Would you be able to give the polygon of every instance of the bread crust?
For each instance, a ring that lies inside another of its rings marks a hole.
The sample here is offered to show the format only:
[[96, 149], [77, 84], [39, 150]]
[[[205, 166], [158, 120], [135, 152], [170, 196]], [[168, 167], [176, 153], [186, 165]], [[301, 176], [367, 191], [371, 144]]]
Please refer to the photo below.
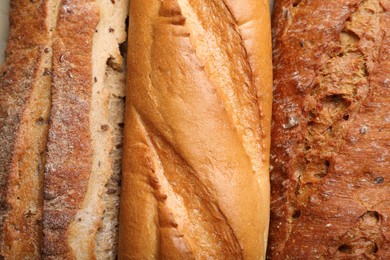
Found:
[[43, 230], [44, 236], [43, 257], [50, 259], [115, 259], [117, 252], [117, 235], [120, 165], [119, 157], [122, 144], [121, 124], [123, 124], [124, 82], [123, 60], [118, 45], [126, 39], [125, 19], [128, 13], [127, 0], [116, 1], [94, 0], [62, 0], [56, 26], [53, 47], [53, 73], [52, 100], [44, 192], [44, 215]]
[[51, 258], [74, 259], [74, 254], [69, 245], [68, 230], [72, 221], [78, 221], [74, 219], [77, 210], [81, 207], [88, 185], [92, 164], [93, 149], [91, 141], [89, 117], [92, 87], [92, 41], [96, 26], [99, 20], [99, 10], [95, 1], [91, 0], [78, 1], [70, 0], [64, 0], [61, 5], [56, 30], [56, 36], [53, 46], [53, 76], [51, 121], [49, 133], [47, 159], [45, 175], [44, 202], [44, 216], [43, 229], [44, 237], [43, 258]]
[[41, 242], [42, 198], [43, 175], [48, 124], [50, 87], [51, 81], [51, 65], [46, 62], [51, 57], [48, 5], [48, 1], [35, 1], [13, 0], [10, 6], [10, 30], [6, 53], [6, 59], [0, 73], [0, 259], [38, 259]]
[[135, 0], [130, 3], [127, 103], [126, 115], [120, 220], [119, 258], [152, 259], [156, 258], [189, 259], [213, 258], [256, 259], [264, 258], [268, 228], [269, 197], [268, 160], [271, 87], [271, 50], [268, 5], [267, 1], [241, 1], [240, 6], [234, 1], [214, 1], [204, 2], [180, 0], [143, 2]]
[[390, 161], [389, 153], [390, 131], [389, 115], [390, 111], [390, 56], [390, 0], [342, 1], [298, 1], [282, 0], [276, 3], [273, 22], [274, 58], [274, 94], [271, 161], [271, 214], [270, 241], [268, 255], [270, 259], [386, 259], [390, 257], [389, 229], [390, 195], [389, 175]]

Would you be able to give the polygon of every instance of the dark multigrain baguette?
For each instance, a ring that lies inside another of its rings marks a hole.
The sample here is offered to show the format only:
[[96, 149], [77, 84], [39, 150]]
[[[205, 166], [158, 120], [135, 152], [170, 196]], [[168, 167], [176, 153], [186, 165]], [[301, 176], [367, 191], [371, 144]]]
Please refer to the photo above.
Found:
[[85, 0], [11, 0], [10, 33], [6, 54], [6, 61], [1, 70], [0, 79], [0, 259], [38, 259], [42, 258], [69, 259], [115, 259], [117, 248], [119, 196], [119, 177], [121, 169], [121, 157], [125, 78], [122, 57], [119, 44], [125, 41], [128, 0], [105, 1]]
[[268, 0], [243, 1], [217, 0], [204, 1], [180, 0], [154, 1], [133, 0], [130, 4], [128, 67], [128, 83], [120, 219], [119, 257], [123, 259], [264, 259], [268, 231], [269, 197], [268, 156], [272, 85], [270, 25]]
[[0, 76], [0, 259], [28, 259], [37, 258], [40, 252], [42, 209], [42, 188], [50, 102], [51, 66], [51, 14], [48, 10], [48, 3], [44, 1], [33, 1], [13, 0], [10, 6], [10, 29], [5, 62], [1, 69]]
[[274, 48], [274, 94], [271, 161], [271, 183], [272, 187], [270, 239], [268, 255], [270, 259], [389, 259], [390, 255], [390, 27], [390, 0], [339, 0], [325, 1], [321, 0], [305, 1], [281, 0], [276, 3], [273, 26]]

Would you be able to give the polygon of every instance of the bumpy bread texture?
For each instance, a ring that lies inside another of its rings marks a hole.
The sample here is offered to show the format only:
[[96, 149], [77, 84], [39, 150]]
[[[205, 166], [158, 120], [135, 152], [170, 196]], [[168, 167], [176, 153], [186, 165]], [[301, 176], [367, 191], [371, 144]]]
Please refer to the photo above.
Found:
[[268, 156], [271, 101], [271, 47], [268, 2], [264, 1], [229, 1], [213, 0], [207, 1], [185, 0], [149, 1], [147, 6], [142, 0], [135, 0], [130, 3], [129, 47], [128, 52], [128, 80], [121, 204], [120, 214], [119, 257], [123, 259], [243, 259], [264, 259], [268, 231], [269, 195]]
[[390, 90], [390, 0], [366, 0], [298, 1], [282, 0], [277, 2], [274, 14], [274, 118], [272, 130], [271, 170], [271, 219], [269, 253], [269, 259], [390, 259], [390, 253]]
[[42, 202], [42, 193], [44, 165], [48, 124], [51, 76], [50, 71], [51, 67], [50, 16], [47, 1], [13, 0], [10, 7], [10, 28], [9, 39], [6, 51], [6, 60], [0, 71], [0, 259], [30, 259], [38, 257], [41, 238]]
[[123, 124], [124, 82], [123, 60], [119, 51], [119, 44], [125, 40], [125, 21], [128, 11], [128, 1], [124, 0], [119, 1], [63, 0], [61, 4], [53, 49], [53, 76], [51, 122], [49, 133], [46, 170], [45, 174], [43, 232], [44, 236], [43, 253], [44, 258], [85, 259], [114, 259], [116, 254], [118, 213], [121, 136], [121, 128]]

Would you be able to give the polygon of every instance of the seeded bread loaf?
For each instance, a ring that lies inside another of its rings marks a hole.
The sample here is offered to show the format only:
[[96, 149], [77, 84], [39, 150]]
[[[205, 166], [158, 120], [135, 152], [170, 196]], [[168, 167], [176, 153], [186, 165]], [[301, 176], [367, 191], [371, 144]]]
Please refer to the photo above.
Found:
[[274, 55], [274, 96], [271, 159], [271, 183], [272, 189], [270, 239], [268, 253], [269, 259], [390, 259], [390, 253], [390, 55], [390, 0], [321, 0], [303, 1], [281, 0], [276, 2], [273, 24]]
[[268, 158], [272, 84], [270, 26], [268, 1], [262, 0], [226, 1], [218, 0], [203, 1], [181, 0], [154, 1], [132, 0], [130, 6], [127, 101], [126, 108], [124, 151], [120, 216], [119, 259], [264, 259], [267, 241], [269, 210], [269, 193]]

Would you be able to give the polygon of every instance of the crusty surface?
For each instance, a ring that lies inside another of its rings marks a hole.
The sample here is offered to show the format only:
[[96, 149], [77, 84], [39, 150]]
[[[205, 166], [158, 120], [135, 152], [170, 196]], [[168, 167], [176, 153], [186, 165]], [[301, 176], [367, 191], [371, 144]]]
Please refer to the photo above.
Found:
[[128, 0], [113, 1], [98, 0], [99, 12], [99, 22], [94, 32], [92, 51], [92, 68], [93, 78], [91, 96], [91, 106], [89, 114], [90, 129], [93, 153], [93, 161], [87, 189], [82, 204], [69, 228], [69, 241], [77, 259], [115, 259], [117, 251], [119, 198], [119, 181], [121, 170], [121, 159], [124, 113], [124, 105], [125, 71], [123, 67], [123, 60], [119, 48], [119, 43], [126, 41], [126, 25], [125, 21], [128, 14]]
[[44, 195], [44, 219], [43, 226], [44, 236], [43, 257], [48, 258], [73, 259], [75, 255], [70, 248], [68, 237], [68, 228], [78, 210], [81, 206], [87, 189], [93, 160], [93, 154], [91, 138], [89, 117], [91, 102], [92, 80], [92, 41], [96, 26], [99, 20], [99, 12], [97, 4], [91, 0], [78, 1], [74, 0], [64, 0], [61, 5], [56, 30], [56, 38], [53, 44], [53, 76], [51, 121], [49, 133]]
[[268, 160], [271, 84], [271, 57], [268, 3], [264, 1], [241, 1], [240, 6], [234, 1], [210, 1], [206, 3], [194, 0], [150, 1], [146, 6], [142, 0], [130, 1], [129, 49], [128, 54], [128, 79], [120, 218], [119, 257], [123, 259], [205, 259], [257, 259], [264, 258], [268, 228], [269, 201]]
[[43, 254], [44, 258], [79, 259], [115, 259], [117, 251], [118, 213], [120, 162], [122, 139], [124, 96], [124, 81], [123, 58], [120, 53], [119, 44], [126, 39], [125, 22], [128, 12], [128, 0], [105, 1], [107, 0], [88, 1], [66, 0], [61, 2], [60, 12], [55, 33], [53, 64], [53, 87], [51, 119], [45, 177], [44, 204], [44, 236]]
[[270, 259], [390, 259], [390, 182], [390, 77], [390, 0], [370, 0], [298, 1], [282, 0], [277, 2], [274, 14], [274, 94], [271, 160], [271, 215], [270, 238], [268, 255]]
[[50, 42], [48, 1], [13, 0], [10, 7], [10, 28], [9, 39], [6, 51], [6, 60], [0, 72], [0, 259], [38, 259], [41, 242], [42, 196], [43, 175], [47, 132], [47, 126], [50, 102], [49, 102], [51, 78], [50, 73], [50, 67], [51, 47]]

